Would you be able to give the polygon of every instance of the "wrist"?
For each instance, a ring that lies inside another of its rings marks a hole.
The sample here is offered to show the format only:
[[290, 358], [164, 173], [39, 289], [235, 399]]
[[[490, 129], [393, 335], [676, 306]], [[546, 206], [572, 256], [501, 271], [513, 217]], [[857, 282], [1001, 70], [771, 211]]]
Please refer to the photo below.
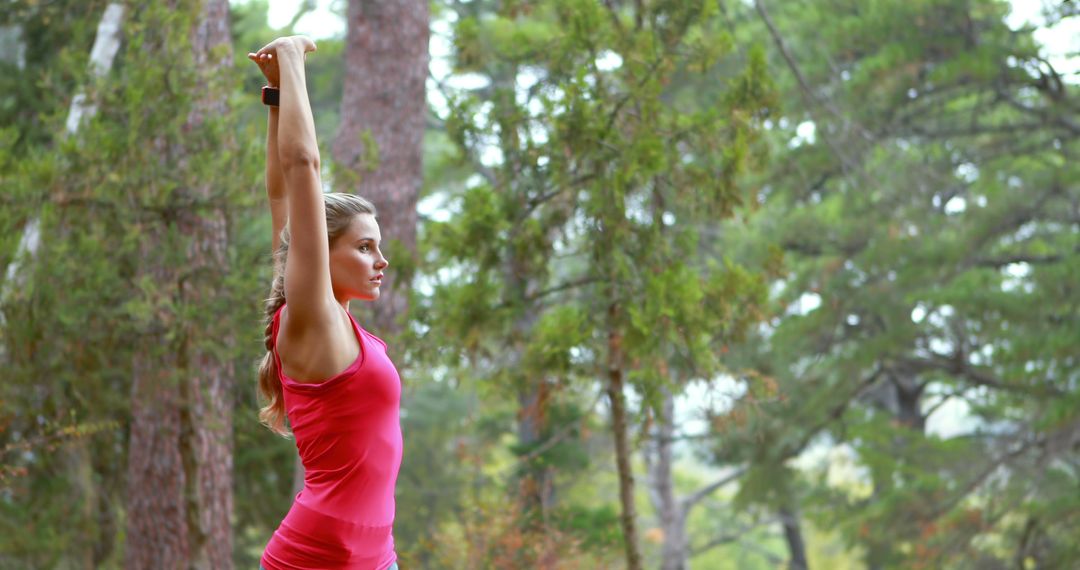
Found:
[[303, 57], [303, 51], [292, 40], [281, 42], [277, 47], [276, 51], [279, 58], [294, 57]]
[[279, 106], [280, 102], [280, 88], [268, 85], [261, 88], [261, 100], [263, 104], [272, 108]]

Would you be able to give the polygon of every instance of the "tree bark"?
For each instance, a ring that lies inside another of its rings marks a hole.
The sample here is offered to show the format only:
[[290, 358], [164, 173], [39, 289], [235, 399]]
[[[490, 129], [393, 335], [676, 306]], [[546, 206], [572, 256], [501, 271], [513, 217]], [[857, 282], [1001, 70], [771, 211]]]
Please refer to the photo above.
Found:
[[[232, 568], [232, 539], [230, 518], [233, 504], [232, 485], [232, 391], [234, 372], [231, 360], [217, 355], [208, 348], [208, 340], [231, 346], [234, 339], [219, 337], [207, 323], [194, 323], [197, 331], [190, 339], [198, 341], [189, 346], [186, 356], [189, 382], [182, 385], [186, 387], [182, 419], [186, 420], [187, 437], [183, 438], [188, 480], [189, 525], [192, 537], [192, 567]], [[229, 22], [229, 5], [227, 0], [206, 0], [193, 35], [193, 49], [197, 68], [206, 71], [198, 88], [207, 96], [197, 101], [187, 123], [193, 128], [200, 126], [208, 116], [222, 116], [228, 112], [227, 93], [216, 91], [210, 83], [212, 78], [231, 69], [233, 57]], [[194, 266], [194, 277], [180, 287], [186, 303], [205, 307], [217, 293], [221, 278], [228, 272], [227, 249], [228, 240], [225, 213], [221, 208], [214, 208], [200, 215], [194, 211], [180, 221], [180, 231], [189, 241], [188, 257]], [[208, 184], [192, 189], [198, 201], [210, 201], [212, 189]]]
[[779, 513], [789, 551], [789, 570], [808, 570], [808, 563], [806, 554], [805, 545], [801, 532], [801, 526], [796, 509], [790, 506], [786, 505], [779, 509]]
[[[126, 568], [232, 568], [232, 543], [230, 517], [232, 509], [232, 392], [233, 372], [231, 362], [208, 348], [208, 343], [231, 345], [231, 339], [216, 335], [211, 321], [181, 322], [172, 314], [163, 311], [155, 320], [155, 334], [147, 335], [148, 347], [135, 360], [132, 399], [133, 422], [129, 456], [129, 503]], [[215, 289], [228, 268], [226, 254], [227, 238], [224, 212], [220, 208], [198, 211], [190, 209], [174, 212], [173, 225], [186, 242], [189, 265], [182, 271], [161, 261], [157, 244], [143, 245], [143, 271], [183, 305], [205, 307], [217, 293]], [[199, 77], [193, 88], [202, 94], [187, 117], [187, 128], [198, 129], [208, 117], [227, 113], [227, 94], [213, 87], [211, 79], [231, 67], [232, 54], [227, 0], [205, 0], [191, 31], [192, 49]], [[206, 203], [212, 196], [209, 184], [179, 191], [192, 195], [183, 202]], [[155, 353], [154, 347], [168, 346], [165, 356]]]
[[642, 568], [641, 556], [638, 549], [636, 525], [636, 511], [634, 501], [634, 480], [630, 458], [631, 452], [627, 434], [628, 430], [625, 405], [623, 371], [622, 335], [616, 327], [619, 317], [620, 308], [616, 301], [609, 306], [608, 372], [608, 394], [611, 407], [613, 433], [616, 452], [616, 459], [622, 510], [620, 519], [624, 538], [628, 570], [638, 570]]
[[661, 570], [685, 570], [689, 556], [685, 527], [688, 508], [675, 495], [673, 476], [673, 438], [675, 433], [674, 422], [674, 396], [668, 388], [661, 388], [663, 400], [661, 412], [656, 419], [657, 428], [644, 454], [650, 489], [650, 499], [659, 517], [663, 536], [661, 556]]
[[[548, 406], [550, 395], [550, 386], [544, 377], [525, 378], [526, 386], [518, 394], [519, 407], [518, 412], [518, 441], [527, 450], [541, 443], [548, 421]], [[524, 512], [538, 515], [544, 521], [555, 505], [554, 479], [554, 469], [550, 466], [539, 464], [531, 457], [524, 462], [520, 493]]]
[[[151, 358], [145, 354], [136, 358], [133, 368], [132, 405], [132, 425], [129, 446], [126, 552], [125, 567], [130, 570], [149, 568], [186, 568], [188, 557], [187, 515], [183, 492], [186, 484], [179, 443], [180, 427], [180, 398], [177, 380], [171, 375], [177, 365], [174, 358]], [[153, 277], [164, 278], [163, 272], [157, 272]]]
[[[345, 83], [341, 108], [341, 123], [333, 149], [334, 159], [346, 174], [335, 179], [341, 191], [357, 191], [376, 204], [385, 253], [393, 264], [396, 259], [399, 268], [408, 268], [416, 249], [417, 202], [422, 182], [422, 147], [426, 109], [425, 85], [428, 69], [429, 8], [426, 0], [349, 0], [347, 12]], [[393, 265], [384, 278], [380, 300], [372, 306], [374, 327], [383, 334], [393, 334], [401, 331], [401, 320], [407, 310], [409, 272], [393, 271]]]

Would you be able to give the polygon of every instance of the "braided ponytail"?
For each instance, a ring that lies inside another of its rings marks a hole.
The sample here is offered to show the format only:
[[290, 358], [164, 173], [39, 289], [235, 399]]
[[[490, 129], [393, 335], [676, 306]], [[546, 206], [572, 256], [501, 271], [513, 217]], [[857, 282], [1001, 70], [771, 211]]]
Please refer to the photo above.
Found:
[[285, 425], [286, 418], [283, 389], [278, 374], [276, 362], [272, 351], [274, 350], [273, 321], [277, 312], [285, 303], [286, 299], [284, 291], [284, 264], [288, 251], [288, 229], [282, 231], [280, 246], [274, 254], [275, 269], [269, 297], [265, 303], [265, 321], [264, 344], [267, 351], [258, 369], [258, 393], [267, 404], [260, 409], [259, 416], [260, 421], [274, 432], [285, 437], [289, 437], [289, 432]]
[[[283, 390], [273, 353], [274, 348], [273, 325], [274, 316], [285, 303], [285, 267], [289, 246], [289, 233], [287, 225], [282, 231], [279, 248], [274, 253], [274, 276], [271, 286], [269, 298], [265, 301], [265, 321], [264, 342], [267, 352], [258, 369], [258, 393], [266, 404], [260, 409], [259, 416], [260, 421], [274, 432], [289, 438], [290, 433], [285, 424], [287, 418], [285, 407]], [[328, 242], [331, 247], [337, 238], [345, 232], [356, 216], [365, 214], [376, 215], [376, 209], [372, 203], [357, 195], [341, 193], [325, 193], [324, 197]]]

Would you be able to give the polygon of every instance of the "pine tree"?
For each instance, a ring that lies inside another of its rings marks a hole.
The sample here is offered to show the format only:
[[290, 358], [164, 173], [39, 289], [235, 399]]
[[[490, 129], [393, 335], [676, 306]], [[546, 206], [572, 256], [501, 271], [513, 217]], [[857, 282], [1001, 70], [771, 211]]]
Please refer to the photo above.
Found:
[[[608, 403], [620, 490], [621, 526], [628, 567], [642, 567], [634, 499], [631, 434], [639, 420], [624, 398], [628, 390], [644, 396], [647, 409], [659, 408], [661, 387], [679, 391], [686, 381], [711, 379], [719, 368], [718, 339], [753, 321], [752, 310], [740, 311], [729, 304], [754, 297], [755, 279], [735, 267], [697, 256], [701, 226], [730, 214], [743, 195], [735, 181], [755, 162], [754, 140], [761, 121], [769, 114], [771, 92], [760, 49], [748, 51], [722, 80], [723, 94], [706, 106], [683, 105], [667, 87], [675, 78], [709, 71], [727, 54], [722, 25], [710, 3], [655, 4], [621, 8], [573, 1], [505, 5], [489, 12], [477, 5], [461, 11], [455, 26], [455, 60], [458, 71], [484, 74], [489, 83], [475, 92], [452, 94], [448, 130], [480, 177], [461, 196], [451, 221], [431, 226], [431, 239], [453, 278], [435, 292], [439, 333], [470, 341], [469, 349], [513, 389], [523, 395], [520, 417], [541, 419], [529, 404], [546, 400], [542, 389], [569, 394], [583, 386], [601, 387]], [[668, 362], [682, 374], [671, 375]]]

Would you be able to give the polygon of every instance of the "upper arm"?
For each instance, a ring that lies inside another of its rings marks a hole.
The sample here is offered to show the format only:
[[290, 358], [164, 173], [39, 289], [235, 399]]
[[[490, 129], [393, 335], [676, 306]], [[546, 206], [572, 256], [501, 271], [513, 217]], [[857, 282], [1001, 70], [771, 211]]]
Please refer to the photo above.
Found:
[[322, 326], [336, 318], [329, 268], [329, 247], [321, 182], [317, 162], [285, 169], [284, 175], [287, 192], [287, 217], [290, 230], [290, 244], [285, 266], [285, 290], [286, 302], [290, 308], [290, 329], [306, 329], [310, 326]]
[[272, 221], [272, 253], [275, 255], [281, 244], [281, 234], [288, 220], [288, 215], [287, 202], [285, 198], [274, 199], [269, 199]]

